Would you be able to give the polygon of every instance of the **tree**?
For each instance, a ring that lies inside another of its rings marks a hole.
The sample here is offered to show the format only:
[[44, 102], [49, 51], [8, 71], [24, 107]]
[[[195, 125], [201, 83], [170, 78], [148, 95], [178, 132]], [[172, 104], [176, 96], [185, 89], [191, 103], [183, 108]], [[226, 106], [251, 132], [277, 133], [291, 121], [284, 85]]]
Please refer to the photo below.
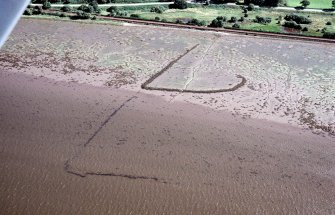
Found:
[[180, 9], [185, 9], [189, 6], [187, 6], [187, 2], [184, 0], [175, 0], [173, 6], [173, 8]]
[[332, 2], [332, 6], [335, 10], [335, 0], [333, 0]]
[[287, 21], [294, 21], [298, 24], [310, 24], [312, 21], [308, 18], [307, 17], [295, 14], [290, 14], [288, 15], [287, 15], [283, 18]]
[[240, 28], [240, 25], [236, 23], [232, 25], [232, 28]]
[[82, 5], [76, 9], [87, 13], [91, 13], [95, 12], [94, 8], [92, 7], [94, 6], [88, 5]]
[[43, 10], [41, 6], [35, 6], [33, 10], [32, 11], [33, 14], [36, 15], [42, 14]]
[[44, 10], [52, 8], [51, 7], [51, 6], [50, 2], [46, 1], [45, 1], [42, 6], [42, 7]]
[[224, 26], [224, 22], [226, 22], [227, 18], [225, 17], [220, 16], [216, 18], [217, 19], [212, 20], [211, 25], [210, 23], [209, 27], [222, 28]]
[[310, 5], [310, 1], [308, 0], [302, 0], [300, 3], [302, 6], [303, 7], [305, 8]]
[[73, 19], [90, 19], [91, 18], [89, 13], [83, 12], [84, 11], [79, 11], [78, 10], [77, 15], [70, 17]]
[[71, 7], [66, 5], [66, 6], [61, 7], [60, 10], [64, 12], [70, 12], [72, 10]]
[[254, 4], [250, 3], [247, 8], [248, 11], [253, 11], [255, 7]]
[[232, 16], [230, 20], [229, 21], [229, 22], [234, 23], [237, 21], [237, 18], [233, 16]]
[[27, 8], [27, 10], [26, 8], [23, 14], [24, 15], [28, 15], [28, 16], [33, 14], [31, 9]]
[[93, 1], [89, 3], [89, 7], [90, 6], [93, 8], [94, 12], [99, 13], [102, 11], [100, 9], [97, 2], [95, 1]]
[[280, 0], [265, 0], [262, 6], [277, 7], [279, 3]]

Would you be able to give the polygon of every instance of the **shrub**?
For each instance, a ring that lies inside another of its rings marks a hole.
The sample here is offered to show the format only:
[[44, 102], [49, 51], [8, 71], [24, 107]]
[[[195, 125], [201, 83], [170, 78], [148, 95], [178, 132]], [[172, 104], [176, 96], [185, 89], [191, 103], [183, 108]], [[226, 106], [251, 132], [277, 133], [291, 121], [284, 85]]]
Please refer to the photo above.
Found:
[[171, 8], [180, 9], [186, 9], [188, 6], [186, 1], [184, 0], [176, 0], [173, 2], [175, 3], [171, 5]]
[[67, 17], [66, 14], [62, 13], [58, 16], [61, 17]]
[[35, 6], [33, 10], [32, 11], [33, 14], [36, 15], [42, 14], [43, 10], [41, 6]]
[[[155, 21], [160, 21], [160, 17], [155, 17]], [[177, 19], [177, 21], [178, 21], [178, 20]]]
[[126, 11], [121, 11], [116, 7], [113, 6], [109, 8], [105, 11], [110, 12], [109, 16], [115, 17], [116, 16], [121, 16], [125, 17], [128, 16], [128, 12]]
[[114, 6], [109, 7], [106, 11], [112, 13], [110, 12], [118, 11], [120, 10], [116, 7]]
[[91, 20], [96, 20], [97, 19], [96, 16], [93, 16]]
[[46, 10], [51, 8], [51, 6], [50, 2], [46, 1], [45, 1], [42, 6], [42, 8]]
[[237, 21], [243, 22], [245, 19], [244, 17], [239, 17], [241, 18]]
[[291, 15], [287, 15], [283, 18], [287, 21], [293, 21], [297, 23], [298, 24], [310, 24], [312, 21], [308, 18], [307, 17], [294, 14], [289, 14]]
[[328, 29], [325, 27], [321, 30], [321, 33], [323, 33], [327, 32]]
[[156, 7], [152, 7], [150, 10], [150, 12], [157, 13], [161, 14], [162, 13], [165, 11], [165, 8], [158, 6]]
[[255, 8], [254, 4], [250, 3], [247, 8], [248, 11], [253, 11]]
[[237, 21], [237, 18], [233, 16], [232, 16], [230, 20], [229, 21], [229, 22], [234, 23]]
[[224, 25], [225, 20], [226, 22], [226, 18], [221, 16], [222, 17], [217, 17], [216, 19], [212, 20], [212, 21], [209, 26], [210, 27], [218, 28], [222, 28]]
[[25, 10], [23, 14], [24, 15], [28, 15], [28, 16], [33, 14], [32, 10], [28, 8], [26, 9]]
[[[101, 11], [101, 10], [98, 6], [97, 2], [93, 1], [94, 2], [91, 2], [87, 5], [81, 5], [80, 8], [79, 6], [77, 10], [80, 10], [87, 13], [100, 13]], [[109, 13], [108, 9], [107, 10]]]
[[253, 4], [257, 5], [262, 6], [277, 7], [282, 0], [244, 0], [244, 3], [247, 4], [253, 3]]
[[127, 17], [128, 16], [128, 12], [126, 11], [119, 11], [117, 15], [118, 16]]
[[177, 19], [175, 23], [178, 24], [183, 24], [183, 22], [181, 20]]
[[132, 18], [139, 19], [140, 17], [140, 15], [138, 14], [131, 14], [130, 17]]
[[244, 4], [249, 5], [247, 4], [252, 4], [259, 5], [260, 6], [264, 4], [264, 0], [244, 0]]
[[324, 38], [335, 39], [335, 32], [324, 32], [323, 36]]
[[262, 24], [267, 24], [272, 22], [270, 21], [272, 21], [270, 17], [266, 17], [256, 16], [254, 20], [254, 22]]
[[227, 20], [227, 17], [223, 16], [219, 16], [215, 19], [220, 20], [224, 22], [228, 21]]
[[248, 17], [248, 16], [247, 12], [245, 15], [244, 13], [244, 17]]
[[235, 22], [232, 26], [232, 28], [240, 28], [240, 25], [236, 23]]
[[326, 25], [332, 25], [332, 24], [329, 20], [328, 22], [327, 20]]
[[166, 19], [162, 19], [161, 22], [167, 22], [167, 20]]
[[69, 6], [64, 6], [59, 9], [64, 12], [68, 12], [72, 11], [72, 8]]
[[304, 31], [305, 31], [305, 32], [309, 30], [307, 29], [309, 28], [305, 27], [301, 30]]
[[90, 19], [90, 14], [82, 11], [78, 11], [76, 15], [71, 17], [73, 19]]
[[213, 4], [223, 4], [228, 2], [225, 0], [210, 0], [210, 3]]
[[261, 6], [264, 4], [265, 0], [253, 0], [253, 4]]
[[93, 13], [94, 12], [94, 8], [90, 5], [82, 5], [76, 9], [87, 13]]
[[277, 7], [280, 1], [281, 0], [264, 0], [264, 3], [260, 6], [262, 6]]
[[302, 28], [303, 27], [299, 24], [298, 24], [294, 21], [284, 21], [286, 22], [282, 25], [285, 27], [293, 28], [296, 29], [301, 30]]
[[93, 1], [89, 3], [89, 6], [93, 7], [93, 11], [96, 13], [100, 13], [101, 11], [101, 9], [99, 7], [97, 2], [95, 1]]
[[193, 19], [191, 20], [186, 24], [190, 25], [205, 26], [206, 25], [205, 21], [200, 21], [197, 19]]
[[310, 5], [310, 1], [308, 0], [302, 0], [300, 3], [302, 7], [306, 8], [306, 7]]

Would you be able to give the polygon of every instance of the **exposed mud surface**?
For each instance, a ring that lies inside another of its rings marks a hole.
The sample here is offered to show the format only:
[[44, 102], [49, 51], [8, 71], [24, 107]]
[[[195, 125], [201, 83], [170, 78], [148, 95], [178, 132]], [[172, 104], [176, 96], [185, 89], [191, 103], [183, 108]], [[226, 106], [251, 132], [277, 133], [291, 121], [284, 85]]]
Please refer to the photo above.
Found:
[[[335, 148], [334, 135], [335, 111], [335, 70], [335, 45], [258, 38], [176, 29], [162, 29], [155, 27], [93, 25], [81, 23], [38, 20], [22, 20], [0, 53], [0, 172], [0, 211], [5, 214], [246, 214], [331, 214], [335, 212]], [[310, 129], [321, 134], [316, 136]]]
[[0, 207], [3, 214], [133, 214], [240, 214], [332, 214], [335, 209], [334, 201], [335, 151], [333, 138], [313, 134], [295, 127], [258, 120], [249, 119], [245, 120], [222, 111], [216, 111], [196, 105], [179, 102], [169, 103], [160, 96], [143, 94], [128, 90], [104, 88], [65, 82], [57, 82], [44, 78], [39, 78], [0, 71], [0, 130], [1, 134], [0, 149]]
[[[244, 117], [248, 117], [273, 120], [294, 125], [300, 125], [318, 132], [334, 134], [335, 130], [335, 68], [335, 45], [329, 44], [259, 38], [177, 29], [170, 29], [146, 26], [114, 26], [42, 20], [22, 20], [0, 54], [0, 67], [9, 71], [47, 77], [57, 80], [70, 81], [108, 87], [140, 90], [140, 86], [150, 89], [164, 90], [168, 100], [174, 101], [179, 100], [203, 105], [218, 110], [226, 110]], [[195, 93], [212, 93], [207, 96]], [[184, 54], [188, 50], [197, 45], [194, 49]]]

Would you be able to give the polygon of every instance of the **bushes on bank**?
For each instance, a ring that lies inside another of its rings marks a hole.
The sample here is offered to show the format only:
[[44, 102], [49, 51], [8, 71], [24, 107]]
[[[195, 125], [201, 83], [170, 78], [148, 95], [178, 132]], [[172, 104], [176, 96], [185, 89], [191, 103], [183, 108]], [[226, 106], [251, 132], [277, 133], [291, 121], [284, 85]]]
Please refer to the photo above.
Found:
[[155, 6], [157, 7], [152, 7], [150, 10], [150, 12], [155, 13], [159, 13], [160, 14], [164, 12], [165, 10], [165, 8], [160, 6]]
[[256, 16], [254, 20], [254, 22], [262, 24], [267, 24], [271, 23], [272, 19], [270, 17], [266, 17]]
[[109, 8], [108, 7], [107, 12], [111, 12], [110, 13], [109, 15], [113, 17], [119, 17], [117, 16], [121, 17], [125, 17], [128, 16], [128, 12], [126, 11], [122, 11], [118, 9], [120, 8], [116, 7], [113, 6]]
[[236, 23], [235, 22], [232, 26], [232, 28], [240, 28], [240, 25]]
[[101, 10], [98, 5], [97, 2], [91, 2], [93, 3], [89, 3], [88, 5], [82, 5], [77, 8], [77, 10], [78, 10], [88, 13], [100, 13], [101, 11]]
[[78, 11], [76, 15], [71, 17], [73, 19], [90, 19], [91, 18], [90, 14], [82, 11]]
[[42, 9], [46, 10], [51, 8], [51, 3], [47, 1], [45, 1], [42, 6]]
[[255, 8], [254, 4], [250, 3], [247, 7], [247, 11], [253, 11]]
[[203, 26], [207, 25], [206, 24], [206, 22], [204, 21], [200, 21], [197, 19], [193, 19], [187, 22], [189, 23], [186, 24], [190, 25]]
[[237, 21], [237, 18], [233, 16], [232, 16], [230, 20], [229, 21], [229, 22], [234, 23]]
[[60, 10], [64, 12], [71, 12], [72, 10], [72, 8], [71, 7], [66, 5], [66, 6], [61, 7]]
[[209, 26], [210, 27], [218, 28], [222, 28], [224, 25], [224, 24], [227, 20], [227, 18], [222, 16], [217, 17], [216, 19], [212, 20], [212, 21]]
[[29, 8], [27, 8], [27, 10], [26, 8], [23, 14], [24, 15], [28, 15], [26, 16], [33, 15], [33, 13], [31, 9]]
[[307, 17], [295, 14], [291, 14], [287, 15], [283, 18], [287, 21], [293, 21], [297, 23], [298, 24], [310, 24], [312, 21], [308, 18]]
[[138, 14], [131, 14], [130, 17], [132, 18], [139, 19], [140, 17], [140, 15]]
[[283, 25], [285, 27], [292, 28], [300, 30], [302, 29], [302, 26], [301, 25], [296, 23], [295, 21], [285, 21]]
[[76, 9], [87, 13], [93, 13], [94, 12], [94, 8], [92, 6], [88, 5], [82, 5], [80, 6]]
[[331, 39], [335, 39], [335, 32], [324, 32], [323, 37], [326, 38]]
[[175, 3], [168, 6], [172, 9], [187, 9], [188, 5], [186, 1], [184, 0], [176, 0], [173, 2]]

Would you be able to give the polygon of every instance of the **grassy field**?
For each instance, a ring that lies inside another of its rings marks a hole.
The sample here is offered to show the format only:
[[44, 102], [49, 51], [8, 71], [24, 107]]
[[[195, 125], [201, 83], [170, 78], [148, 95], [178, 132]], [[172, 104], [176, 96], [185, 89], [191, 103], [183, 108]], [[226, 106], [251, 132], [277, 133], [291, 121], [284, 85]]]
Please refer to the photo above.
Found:
[[[226, 16], [228, 20], [233, 16], [239, 19], [244, 15], [241, 9], [234, 7], [219, 8], [203, 7], [197, 7], [195, 8], [190, 8], [183, 10], [170, 9], [165, 11], [161, 14], [149, 12], [150, 11], [136, 10], [130, 11], [131, 14], [139, 14], [141, 19], [153, 20], [159, 16], [160, 20], [164, 19], [169, 22], [175, 22], [180, 19], [182, 22], [186, 22], [194, 18], [200, 20], [206, 21], [207, 25], [211, 23], [212, 20], [219, 16]], [[243, 22], [236, 22], [240, 25], [241, 29], [245, 29], [261, 31], [278, 32], [285, 32], [285, 29], [281, 26], [285, 20], [283, 18], [287, 14], [291, 14], [288, 12], [271, 10], [267, 9], [260, 9], [248, 12], [248, 15]], [[301, 25], [304, 27], [308, 27], [309, 31], [307, 32], [303, 32], [303, 34], [308, 35], [322, 36], [321, 30], [325, 27], [330, 31], [335, 31], [335, 16], [331, 14], [312, 13], [302, 12], [296, 12], [296, 14], [308, 16], [312, 21], [312, 23], [308, 25]], [[257, 15], [264, 17], [271, 17], [272, 21], [266, 25], [260, 24], [253, 22], [253, 21]], [[224, 27], [231, 27], [233, 23], [226, 22]], [[325, 25], [329, 20], [333, 25]]]
[[[328, 9], [332, 7], [331, 2], [331, 0], [310, 0], [310, 6], [309, 4], [308, 8], [315, 8], [324, 9]], [[301, 6], [301, 3], [300, 5], [301, 0], [287, 0], [287, 6], [292, 7]]]
[[[254, 11], [249, 11], [247, 17], [244, 17], [243, 8], [226, 6], [196, 6], [194, 5], [190, 8], [184, 10], [174, 9], [170, 9], [166, 6], [159, 6], [166, 9], [161, 13], [149, 12], [154, 6], [132, 6], [118, 7], [119, 11], [126, 12], [126, 16], [128, 17], [135, 14], [139, 16], [140, 19], [149, 20], [157, 20], [175, 23], [178, 19], [179, 22], [186, 23], [192, 19], [196, 19], [200, 21], [204, 21], [207, 26], [217, 17], [220, 16], [226, 17], [229, 21], [233, 16], [239, 21], [243, 16], [244, 20], [235, 22], [240, 26], [241, 29], [280, 33], [290, 33], [314, 36], [322, 36], [324, 32], [322, 29], [326, 28], [326, 31], [335, 32], [335, 14], [324, 13], [316, 12], [296, 11], [295, 14], [302, 15], [312, 20], [312, 23], [307, 25], [300, 25], [303, 27], [307, 27], [309, 31], [301, 31], [283, 27], [284, 21], [285, 23], [284, 17], [289, 14], [294, 13], [284, 10], [274, 10], [266, 8], [255, 9]], [[271, 22], [267, 24], [260, 24], [254, 22], [256, 16], [267, 17], [271, 18]], [[228, 28], [233, 26], [234, 23], [228, 21], [224, 23], [224, 27]], [[104, 8], [100, 15], [107, 15], [109, 14]], [[326, 25], [327, 21], [331, 23], [331, 25]]]

